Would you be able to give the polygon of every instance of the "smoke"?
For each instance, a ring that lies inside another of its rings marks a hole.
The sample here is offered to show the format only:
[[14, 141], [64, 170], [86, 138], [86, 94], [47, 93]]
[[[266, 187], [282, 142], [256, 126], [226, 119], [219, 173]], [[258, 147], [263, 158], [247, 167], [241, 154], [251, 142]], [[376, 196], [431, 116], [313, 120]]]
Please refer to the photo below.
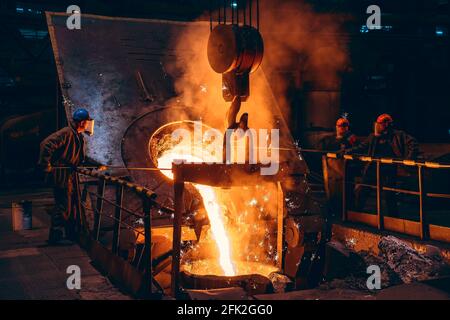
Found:
[[[288, 87], [293, 85], [300, 89], [305, 82], [317, 88], [338, 88], [340, 84], [340, 75], [347, 67], [349, 62], [346, 43], [342, 38], [342, 24], [348, 17], [332, 14], [315, 12], [310, 5], [302, 1], [273, 1], [267, 0], [260, 3], [260, 29], [265, 45], [265, 52], [261, 67], [254, 73], [250, 75], [250, 98], [242, 104], [241, 112], [249, 112], [249, 126], [255, 128], [271, 128], [281, 126], [273, 120], [281, 107], [285, 118], [289, 116], [290, 105], [285, 98]], [[187, 27], [175, 40], [174, 45], [178, 60], [171, 67], [177, 70], [179, 75], [176, 79], [175, 86], [179, 101], [191, 108], [192, 114], [200, 115], [204, 121], [218, 129], [225, 129], [225, 119], [229, 104], [223, 101], [221, 87], [221, 75], [214, 72], [208, 62], [206, 52], [209, 30], [209, 22], [199, 22]], [[292, 74], [295, 80], [292, 84]]]
[[[209, 23], [198, 22], [188, 26], [175, 40], [174, 45], [178, 59], [171, 65], [167, 66], [167, 71], [172, 74], [178, 74], [175, 78], [175, 90], [177, 94], [176, 101], [171, 101], [187, 106], [191, 121], [200, 119], [206, 124], [222, 131], [226, 130], [226, 114], [231, 104], [222, 99], [222, 76], [211, 69], [207, 57], [207, 45], [209, 34]], [[258, 69], [255, 73], [250, 75], [250, 96], [248, 100], [242, 103], [240, 112], [237, 117], [239, 119], [240, 115], [245, 112], [249, 113], [249, 126], [253, 128], [262, 128], [269, 129], [277, 127], [274, 121], [274, 107], [275, 101], [268, 83], [262, 70]]]
[[[349, 61], [346, 42], [343, 36], [342, 24], [348, 17], [325, 13], [316, 13], [310, 5], [301, 1], [284, 1], [280, 2], [264, 1], [262, 5], [261, 18], [262, 23], [261, 29], [266, 45], [265, 59], [263, 63], [263, 67], [266, 73], [276, 80], [270, 83], [278, 99], [279, 104], [286, 118], [291, 118], [291, 104], [288, 90], [293, 88], [307, 92], [312, 89], [340, 91], [340, 77], [342, 72], [347, 69]], [[294, 119], [293, 123], [305, 123], [300, 119]], [[300, 105], [300, 109], [305, 109], [306, 105]], [[330, 116], [325, 114], [321, 116], [325, 118]], [[317, 109], [323, 110], [318, 104]]]
[[[256, 129], [280, 129], [280, 148], [293, 146], [293, 140], [285, 121], [282, 116], [288, 117], [290, 107], [285, 95], [287, 89], [292, 83], [292, 77], [275, 76], [282, 74], [295, 74], [295, 87], [300, 88], [307, 82], [319, 88], [337, 88], [340, 84], [340, 73], [346, 69], [349, 62], [346, 45], [340, 38], [342, 18], [335, 15], [314, 12], [312, 6], [300, 1], [261, 1], [260, 10], [261, 32], [266, 46], [262, 66], [250, 76], [250, 96], [247, 101], [243, 102], [237, 118], [245, 111], [249, 114], [248, 127]], [[189, 25], [175, 39], [172, 45], [176, 52], [177, 60], [167, 67], [167, 71], [175, 76], [175, 89], [178, 96], [171, 102], [189, 107], [186, 116], [192, 120], [202, 120], [205, 124], [224, 131], [227, 111], [231, 104], [223, 101], [221, 76], [212, 70], [207, 59], [207, 45], [209, 34], [209, 22], [197, 22]], [[277, 212], [276, 190], [263, 185], [263, 190], [241, 190], [225, 195], [226, 191], [220, 192], [222, 202], [236, 208], [228, 208], [231, 222], [237, 223], [228, 230], [235, 241], [232, 247], [239, 260], [246, 260], [266, 262], [275, 260], [273, 231], [275, 226], [271, 225], [272, 219], [261, 217], [267, 212], [273, 215]], [[299, 156], [290, 154], [286, 157], [291, 160]], [[250, 250], [243, 249], [246, 244]]]
[[209, 65], [207, 58], [207, 44], [209, 33], [209, 23], [204, 23], [200, 22], [189, 25], [176, 37], [173, 45], [175, 49], [177, 60], [166, 68], [168, 72], [175, 75], [175, 90], [177, 94], [176, 103], [187, 106], [188, 110], [188, 116], [193, 120], [203, 120], [205, 123], [218, 129], [223, 129], [223, 121], [228, 107], [226, 102], [222, 98], [221, 83], [221, 75], [214, 72]]
[[319, 86], [328, 86], [339, 81], [340, 73], [347, 68], [348, 58], [346, 44], [342, 39], [342, 24], [347, 17], [334, 14], [314, 12], [310, 5], [301, 1], [285, 1], [281, 2], [269, 1], [264, 1], [261, 7], [261, 31], [266, 44], [265, 60], [263, 65], [269, 72], [277, 70], [290, 70], [295, 69], [299, 71], [303, 81], [310, 81]]

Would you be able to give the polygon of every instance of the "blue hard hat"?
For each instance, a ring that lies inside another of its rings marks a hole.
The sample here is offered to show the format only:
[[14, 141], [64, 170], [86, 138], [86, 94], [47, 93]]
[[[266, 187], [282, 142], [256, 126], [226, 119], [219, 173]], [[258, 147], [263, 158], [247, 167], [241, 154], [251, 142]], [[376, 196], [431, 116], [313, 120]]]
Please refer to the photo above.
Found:
[[72, 117], [74, 121], [78, 122], [86, 120], [92, 120], [90, 117], [89, 113], [86, 109], [82, 108], [79, 108], [75, 110]]

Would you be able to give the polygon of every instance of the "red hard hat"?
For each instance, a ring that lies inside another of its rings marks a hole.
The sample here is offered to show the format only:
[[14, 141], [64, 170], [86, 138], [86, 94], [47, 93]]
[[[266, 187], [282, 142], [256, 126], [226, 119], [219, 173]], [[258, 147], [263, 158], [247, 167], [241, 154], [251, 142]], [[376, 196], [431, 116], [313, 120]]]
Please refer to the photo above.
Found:
[[392, 117], [388, 114], [382, 114], [377, 118], [376, 122], [380, 124], [389, 124], [393, 123], [393, 121]]
[[336, 126], [342, 127], [343, 126], [349, 126], [349, 121], [345, 118], [339, 118], [336, 122]]

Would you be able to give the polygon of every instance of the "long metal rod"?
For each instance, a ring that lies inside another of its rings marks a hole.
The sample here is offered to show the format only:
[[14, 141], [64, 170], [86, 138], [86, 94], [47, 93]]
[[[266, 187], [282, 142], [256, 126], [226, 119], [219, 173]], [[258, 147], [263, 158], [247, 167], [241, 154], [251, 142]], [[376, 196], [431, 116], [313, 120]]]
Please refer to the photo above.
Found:
[[245, 27], [246, 23], [246, 14], [247, 4], [247, 0], [242, 0], [244, 1], [243, 10], [243, 24]]
[[183, 198], [184, 190], [184, 182], [179, 180], [179, 178], [175, 173], [174, 182], [174, 195], [175, 209], [173, 231], [173, 246], [172, 267], [172, 271], [171, 275], [172, 279], [171, 286], [172, 296], [176, 298], [178, 296], [179, 288], [179, 278], [181, 251], [181, 241], [182, 221], [182, 217], [184, 210], [184, 202]]
[[347, 176], [347, 168], [348, 164], [347, 160], [344, 160], [343, 169], [343, 173], [342, 192], [342, 221], [347, 221]]
[[233, 0], [236, 1], [232, 4], [236, 3], [236, 14], [237, 20], [236, 18], [237, 24], [238, 26], [239, 24], [239, 1], [237, 0]]
[[121, 222], [122, 210], [121, 205], [122, 207], [123, 193], [123, 189], [124, 189], [123, 185], [117, 185], [116, 188], [116, 200], [115, 200], [117, 207], [116, 205], [115, 212], [115, 220], [114, 224], [113, 237], [112, 250], [113, 254], [117, 254], [119, 249], [120, 233]]
[[249, 26], [252, 26], [252, 1], [254, 0], [249, 0]]
[[450, 199], [450, 194], [446, 194], [434, 193], [426, 193], [426, 195], [427, 197], [438, 198]]
[[259, 10], [259, 0], [256, 0], [257, 19], [257, 30], [259, 30], [260, 26]]
[[[103, 166], [109, 169], [118, 169], [129, 170], [148, 171], [170, 171], [173, 169], [169, 168], [155, 168], [137, 167], [133, 167], [113, 166]], [[98, 166], [78, 166], [77, 169], [97, 169], [100, 167]], [[74, 169], [73, 167], [65, 166], [54, 166], [56, 167], [52, 167], [52, 169]], [[105, 171], [103, 170], [98, 170], [101, 171]]]
[[234, 24], [234, 11], [233, 0], [231, 0], [231, 23]]
[[[333, 151], [327, 151], [311, 149], [293, 148], [282, 148], [272, 148], [272, 150], [287, 151], [295, 151], [313, 153], [326, 154], [328, 158], [341, 158], [349, 160], [355, 160], [365, 162], [379, 162], [389, 164], [398, 164], [406, 166], [422, 166], [437, 169], [450, 169], [450, 164], [425, 161], [404, 160], [400, 159], [388, 158], [378, 158], [370, 157], [363, 155], [349, 155], [347, 154], [343, 156]], [[148, 171], [171, 171], [173, 168], [159, 168], [137, 167], [109, 166], [103, 166], [111, 169], [137, 170]], [[76, 168], [85, 169], [96, 169], [100, 166], [80, 166]], [[55, 169], [73, 169], [73, 167], [65, 166], [57, 166], [51, 168]], [[259, 147], [253, 149], [268, 149]]]
[[[171, 208], [165, 206], [152, 199], [151, 198], [152, 204], [152, 206], [166, 213], [174, 214], [174, 210]], [[141, 213], [137, 213], [126, 208], [122, 206], [121, 205], [121, 209], [139, 218], [143, 218], [143, 214]], [[114, 203], [114, 202], [107, 199], [103, 197], [103, 201], [116, 207], [118, 206]], [[91, 192], [88, 193], [96, 197], [100, 196], [99, 195], [95, 193]]]
[[[116, 205], [118, 204], [103, 197], [101, 199], [102, 201], [107, 203], [128, 213], [132, 215], [137, 218], [143, 218], [144, 216], [144, 214], [135, 212], [122, 206]], [[91, 192], [88, 193], [90, 194], [97, 197], [98, 200], [100, 198], [98, 194]]]
[[383, 225], [383, 220], [381, 206], [381, 195], [382, 187], [380, 173], [380, 162], [376, 162], [376, 177], [377, 181], [376, 198], [377, 217], [378, 229], [382, 231]]
[[382, 190], [385, 191], [396, 192], [405, 194], [414, 195], [420, 195], [420, 192], [416, 191], [407, 190], [403, 189], [388, 187], [382, 187]]
[[[153, 200], [152, 199], [153, 206], [166, 213], [172, 213], [175, 211], [174, 210], [168, 207], [164, 206]], [[145, 215], [134, 212], [122, 206], [120, 208], [128, 213], [135, 216], [136, 217], [141, 218]], [[112, 205], [117, 208], [117, 204], [112, 201], [109, 200], [104, 197], [102, 197], [102, 200], [107, 203]], [[89, 194], [94, 196], [98, 198], [100, 195], [93, 192], [88, 192]]]
[[213, 28], [212, 23], [213, 25], [212, 9], [212, 1], [214, 0], [210, 0], [209, 3], [209, 8], [210, 24], [210, 32], [211, 32]]
[[76, 213], [76, 217], [75, 215], [76, 221], [76, 232], [80, 232], [82, 228], [82, 222], [86, 222], [85, 221], [82, 217], [81, 199], [80, 186], [79, 180], [78, 173], [75, 172], [73, 176], [74, 178], [75, 189], [74, 192], [75, 199]]
[[[145, 245], [144, 245], [139, 255], [139, 258], [136, 265], [137, 265], [137, 268], [140, 269], [142, 259], [143, 259], [145, 249]], [[145, 234], [144, 235], [145, 237]]]
[[222, 23], [221, 22], [221, 9], [220, 0], [218, 0], [218, 5], [219, 3], [218, 8], [218, 24]]
[[[82, 203], [86, 203], [88, 193], [87, 186], [88, 185], [84, 185], [81, 195], [81, 206], [82, 204]], [[83, 223], [87, 222], [84, 219]], [[80, 187], [81, 189], [81, 186]]]
[[284, 223], [284, 196], [282, 187], [280, 182], [277, 182], [277, 258], [278, 258], [277, 262], [277, 266], [279, 270], [282, 270], [283, 264], [283, 247], [284, 239], [283, 235], [284, 235], [283, 229]]
[[98, 181], [97, 194], [101, 196], [96, 198], [96, 211], [94, 214], [94, 235], [96, 240], [100, 239], [99, 238], [100, 229], [101, 223], [101, 217], [103, 209], [103, 201], [106, 183], [104, 179], [100, 178], [99, 179]]
[[145, 288], [147, 294], [152, 294], [152, 277], [153, 273], [152, 268], [151, 240], [151, 204], [148, 198], [144, 197], [143, 200], [144, 222], [144, 232], [145, 236], [144, 241], [145, 242], [144, 246], [145, 254], [144, 253], [145, 261], [145, 270], [144, 274]]
[[[113, 216], [111, 215], [106, 214], [102, 214], [102, 216], [106, 217], [112, 220], [112, 221], [116, 221], [120, 222], [121, 225], [126, 227], [127, 229], [132, 230], [138, 234], [143, 236], [143, 237], [145, 236], [144, 232], [129, 224], [122, 221], [120, 221]], [[82, 204], [82, 207], [86, 210], [90, 210], [94, 212], [97, 209], [89, 208], [85, 205]]]
[[56, 97], [55, 101], [56, 107], [55, 109], [56, 113], [56, 122], [55, 124], [56, 130], [59, 130], [59, 119], [60, 93], [60, 89], [59, 78], [57, 74], [56, 72]]
[[421, 239], [425, 239], [426, 235], [426, 226], [423, 207], [424, 207], [425, 193], [424, 189], [423, 176], [423, 167], [419, 166], [418, 169], [418, 179], [419, 199], [419, 207], [420, 235]]
[[226, 14], [227, 12], [227, 6], [226, 4], [227, 0], [223, 0], [224, 17], [224, 24], [228, 23], [227, 22]]

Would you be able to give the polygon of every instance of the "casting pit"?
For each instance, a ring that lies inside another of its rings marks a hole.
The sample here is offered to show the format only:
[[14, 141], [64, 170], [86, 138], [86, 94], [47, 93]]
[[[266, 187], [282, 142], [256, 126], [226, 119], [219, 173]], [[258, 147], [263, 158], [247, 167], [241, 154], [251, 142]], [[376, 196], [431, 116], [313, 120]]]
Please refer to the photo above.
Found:
[[236, 276], [227, 276], [217, 275], [221, 273], [221, 268], [217, 261], [213, 259], [194, 260], [192, 263], [182, 265], [182, 270], [180, 274], [181, 285], [186, 289], [206, 290], [233, 287], [241, 287], [249, 294], [258, 294], [269, 293], [273, 291], [273, 287], [268, 275], [278, 270], [275, 266], [257, 262], [240, 261], [236, 263]]
[[[183, 288], [202, 289], [221, 288], [235, 286], [239, 286], [249, 291], [261, 293], [270, 291], [271, 283], [268, 277], [271, 273], [280, 270], [276, 265], [278, 257], [276, 250], [276, 217], [274, 204], [277, 198], [277, 189], [276, 184], [223, 188], [195, 183], [186, 183], [194, 188], [198, 193], [208, 220], [208, 225], [203, 229], [198, 241], [184, 248], [180, 256], [181, 271], [180, 278]], [[211, 145], [222, 146], [222, 140], [216, 141], [200, 134], [201, 139], [189, 139], [173, 133], [176, 129], [183, 129], [193, 134], [196, 129], [204, 132], [210, 128], [204, 125], [199, 128], [196, 123], [189, 121], [177, 121], [166, 124], [154, 132], [149, 142], [149, 152], [156, 166], [167, 179], [173, 181], [173, 172], [165, 169], [172, 168], [172, 163], [177, 160], [184, 160], [192, 163], [221, 162], [222, 158], [222, 151]]]

